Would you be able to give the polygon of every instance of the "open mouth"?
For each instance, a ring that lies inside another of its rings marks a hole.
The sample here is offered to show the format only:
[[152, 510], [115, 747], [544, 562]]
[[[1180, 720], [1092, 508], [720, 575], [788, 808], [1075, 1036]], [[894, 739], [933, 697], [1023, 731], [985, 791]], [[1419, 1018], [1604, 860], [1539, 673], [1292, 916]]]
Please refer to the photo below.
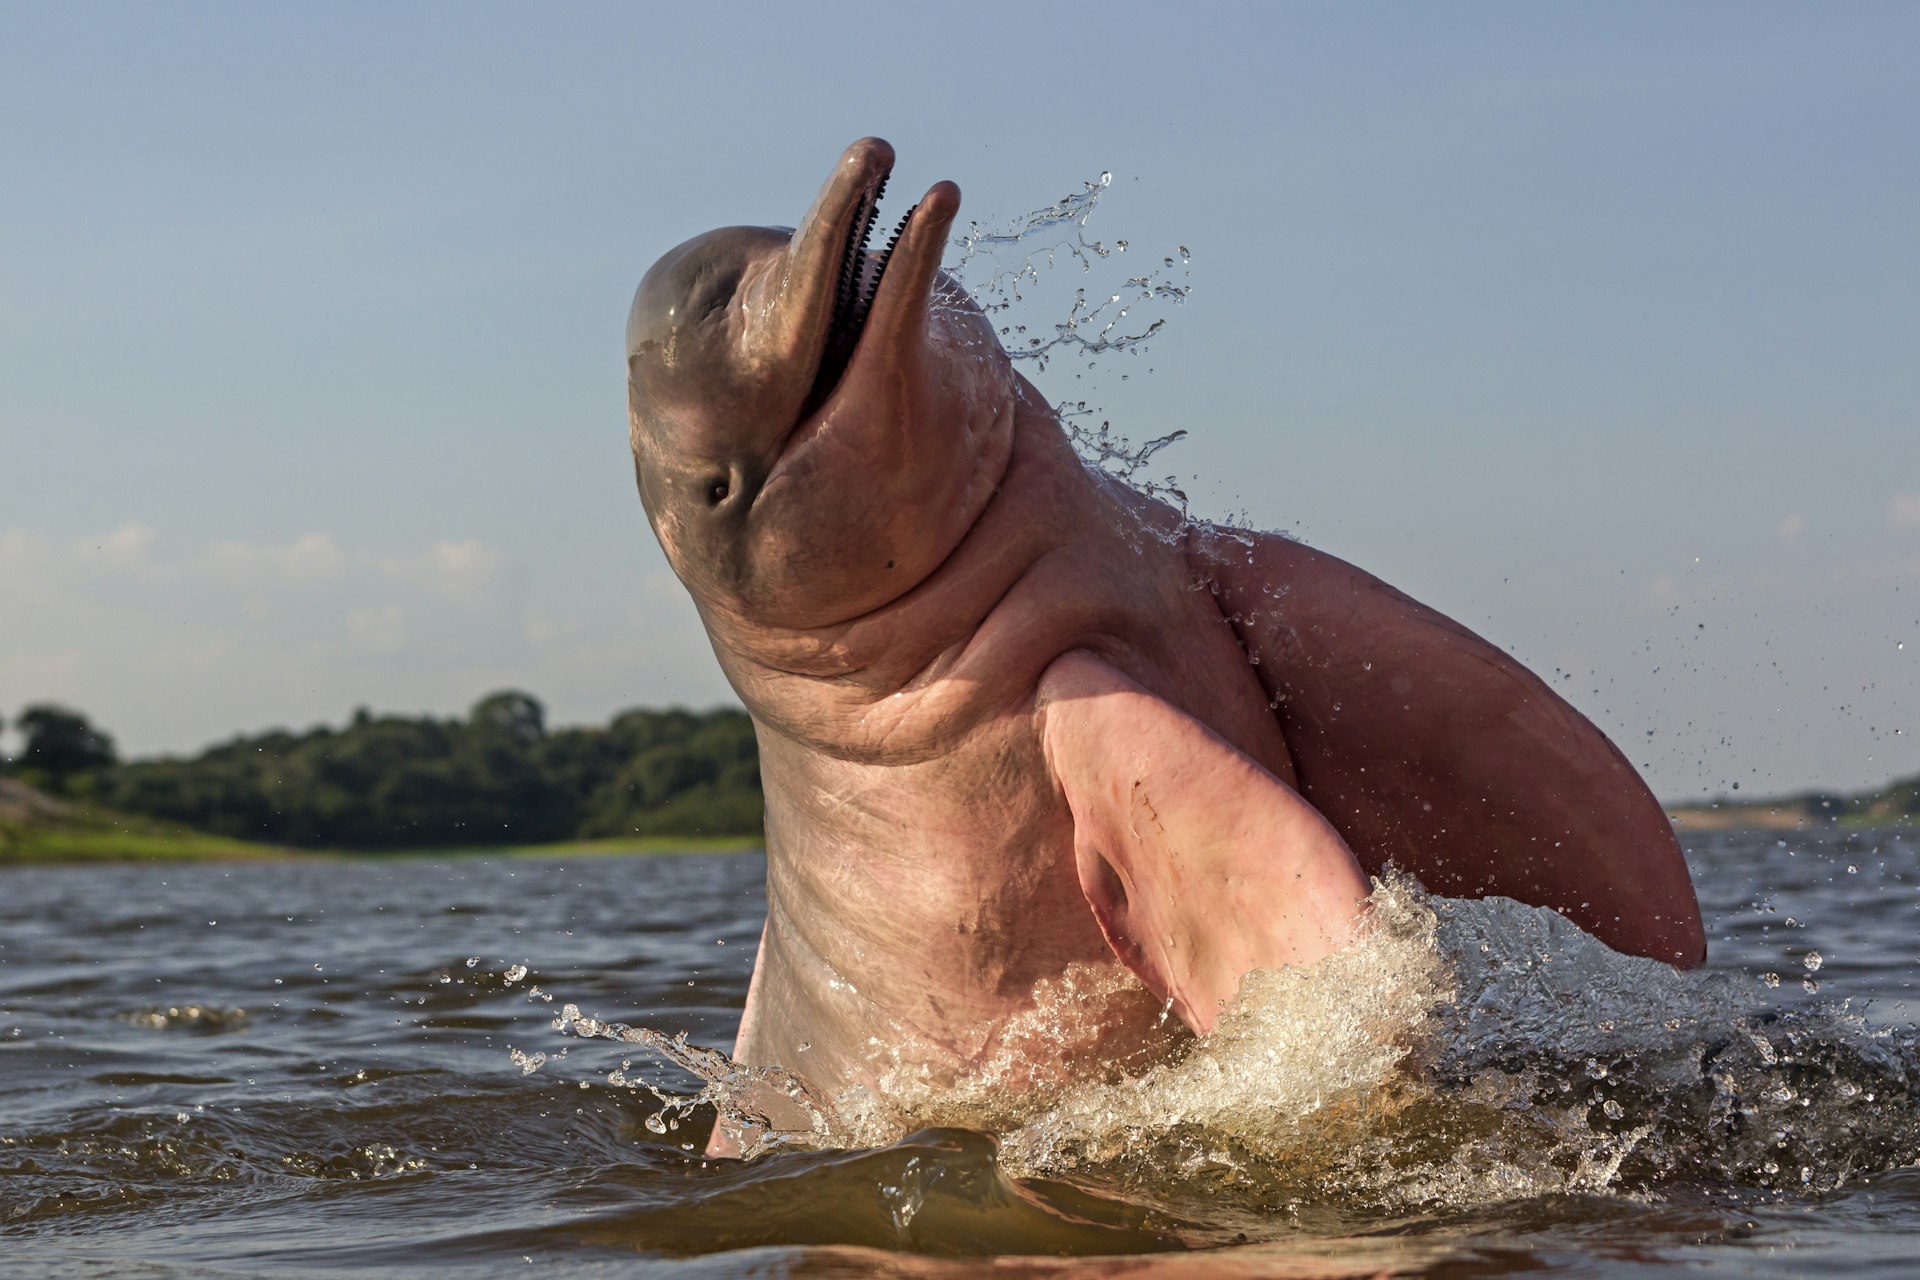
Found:
[[905, 213], [882, 249], [869, 248], [876, 216], [889, 174], [883, 173], [876, 184], [862, 196], [850, 223], [837, 277], [826, 343], [806, 412], [812, 412], [831, 395], [846, 371], [867, 321], [893, 253], [917, 206]]

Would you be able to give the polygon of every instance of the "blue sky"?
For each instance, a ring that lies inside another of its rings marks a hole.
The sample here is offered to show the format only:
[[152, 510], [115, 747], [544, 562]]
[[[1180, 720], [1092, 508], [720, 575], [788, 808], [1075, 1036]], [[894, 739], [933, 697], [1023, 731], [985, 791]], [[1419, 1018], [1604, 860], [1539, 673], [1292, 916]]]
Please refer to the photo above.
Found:
[[82, 707], [133, 752], [191, 750], [240, 730], [341, 720], [355, 706], [452, 714], [503, 685], [534, 691], [557, 721], [600, 721], [621, 706], [728, 699], [694, 617], [647, 532], [626, 459], [621, 331], [632, 286], [658, 253], [714, 224], [794, 221], [847, 141], [877, 132], [899, 149], [891, 210], [940, 177], [960, 182], [967, 218], [999, 223], [1113, 172], [1091, 232], [1155, 255], [1188, 245], [1192, 294], [1148, 353], [1078, 382], [1058, 363], [1040, 381], [1056, 397], [1090, 395], [1135, 438], [1189, 430], [1160, 460], [1208, 515], [1238, 514], [1355, 561], [1515, 650], [1611, 732], [1665, 796], [1876, 783], [1920, 766], [1920, 84], [1920, 8], [1899, 5], [1291, 6], [794, 6], [6, 6], [0, 26], [0, 714], [46, 698]]

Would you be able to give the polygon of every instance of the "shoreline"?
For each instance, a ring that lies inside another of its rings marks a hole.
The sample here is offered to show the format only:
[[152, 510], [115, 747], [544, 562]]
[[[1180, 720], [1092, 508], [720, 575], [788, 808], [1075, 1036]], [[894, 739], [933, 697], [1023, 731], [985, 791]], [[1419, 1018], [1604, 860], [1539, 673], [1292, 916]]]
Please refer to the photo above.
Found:
[[84, 802], [50, 795], [0, 775], [0, 867], [148, 861], [280, 861], [344, 859], [603, 856], [608, 855], [748, 852], [764, 849], [764, 832], [747, 835], [634, 835], [520, 844], [486, 844], [398, 847], [383, 849], [312, 849], [283, 846], [206, 833], [172, 823], [95, 807]]
[[[765, 835], [637, 835], [523, 844], [485, 844], [364, 849], [306, 849], [265, 844], [134, 819], [36, 795], [31, 810], [18, 802], [0, 816], [0, 866], [51, 866], [117, 862], [190, 861], [409, 860], [490, 857], [544, 858], [761, 852]], [[1829, 817], [1810, 815], [1802, 801], [1781, 802], [1758, 801], [1732, 805], [1674, 805], [1663, 808], [1675, 832], [1680, 835], [1741, 830], [1770, 831], [1907, 828], [1920, 829], [1914, 814], [1858, 812]]]
[[47, 867], [166, 862], [294, 863], [301, 862], [462, 860], [480, 858], [554, 859], [572, 857], [646, 856], [650, 857], [758, 853], [765, 848], [761, 838], [693, 837], [684, 838], [658, 837], [570, 842], [548, 845], [436, 848], [409, 848], [386, 850], [297, 849], [207, 838], [175, 840], [149, 837], [126, 840], [58, 840], [0, 849], [0, 874], [10, 867]]
[[1811, 817], [1799, 805], [1755, 805], [1750, 807], [1711, 809], [1674, 807], [1664, 810], [1676, 833], [1737, 830], [1774, 831], [1801, 831], [1833, 828], [1848, 830], [1920, 829], [1920, 821], [1910, 814], [1850, 814], [1833, 817]]

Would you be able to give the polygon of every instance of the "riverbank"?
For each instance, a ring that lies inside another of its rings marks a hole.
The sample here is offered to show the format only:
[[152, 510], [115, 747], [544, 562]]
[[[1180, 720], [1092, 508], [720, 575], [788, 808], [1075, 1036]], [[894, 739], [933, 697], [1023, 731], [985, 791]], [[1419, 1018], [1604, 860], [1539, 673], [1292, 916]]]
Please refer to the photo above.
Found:
[[1809, 817], [1799, 806], [1770, 806], [1708, 807], [1671, 807], [1666, 814], [1677, 833], [1691, 832], [1747, 830], [1803, 830], [1813, 828], [1827, 829], [1837, 825], [1834, 819]]
[[[435, 846], [373, 850], [306, 850], [212, 835], [174, 824], [91, 807], [49, 796], [13, 779], [0, 777], [0, 865], [163, 860], [309, 860], [330, 858], [591, 857], [610, 855], [751, 852], [765, 847], [760, 836], [640, 835], [530, 844]], [[1871, 805], [1849, 805], [1833, 816], [1811, 814], [1804, 799], [1668, 806], [1667, 815], [1679, 833], [1749, 830], [1788, 831], [1920, 827], [1916, 815]]]
[[1667, 806], [1666, 813], [1677, 831], [1861, 829], [1920, 829], [1920, 778], [1906, 778], [1874, 791], [1852, 794], [1810, 793], [1737, 802], [1723, 797], [1709, 802]]
[[203, 861], [314, 860], [332, 858], [432, 858], [498, 856], [555, 858], [611, 855], [744, 852], [762, 849], [764, 841], [754, 836], [634, 836], [520, 845], [484, 845], [381, 850], [301, 850], [204, 833], [190, 828], [80, 804], [45, 794], [14, 779], [0, 777], [0, 865], [53, 864], [166, 860]]
[[187, 860], [261, 860], [296, 856], [291, 850], [196, 831], [170, 823], [98, 809], [48, 795], [14, 779], [0, 777], [0, 865], [172, 859]]

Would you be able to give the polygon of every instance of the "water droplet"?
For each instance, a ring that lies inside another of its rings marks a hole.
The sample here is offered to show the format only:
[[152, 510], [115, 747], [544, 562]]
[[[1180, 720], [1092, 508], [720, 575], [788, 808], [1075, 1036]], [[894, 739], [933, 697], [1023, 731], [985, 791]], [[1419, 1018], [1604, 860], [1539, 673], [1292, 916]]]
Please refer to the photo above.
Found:
[[1824, 959], [1821, 953], [1817, 951], [1809, 951], [1802, 959], [1803, 966], [1810, 972], [1818, 971], [1824, 963]]
[[469, 969], [475, 968], [479, 962], [479, 957], [469, 957], [465, 962], [465, 966]]
[[1762, 981], [1770, 988], [1778, 988], [1781, 981], [1779, 973], [1770, 971], [1762, 975]]
[[514, 964], [505, 971], [503, 976], [508, 984], [516, 984], [527, 976], [528, 968], [523, 964]]

